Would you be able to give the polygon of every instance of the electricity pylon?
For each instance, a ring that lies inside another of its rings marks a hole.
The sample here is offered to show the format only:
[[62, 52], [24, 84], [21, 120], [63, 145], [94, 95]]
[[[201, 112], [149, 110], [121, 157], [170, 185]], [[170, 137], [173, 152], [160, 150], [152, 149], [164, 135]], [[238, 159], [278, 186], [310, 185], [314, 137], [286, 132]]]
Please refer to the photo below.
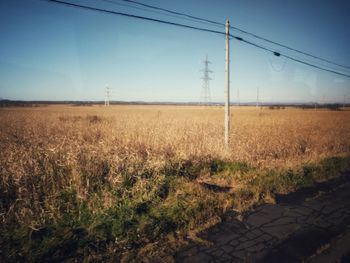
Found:
[[204, 105], [209, 105], [211, 101], [210, 87], [209, 82], [209, 81], [213, 79], [209, 76], [212, 72], [209, 68], [209, 64], [212, 63], [208, 60], [208, 56], [206, 56], [206, 58], [203, 62], [204, 64], [204, 68], [201, 70], [203, 73], [202, 81], [203, 80], [202, 86], [201, 99], [200, 103]]
[[105, 92], [105, 106], [109, 106], [110, 104], [110, 89], [107, 84]]

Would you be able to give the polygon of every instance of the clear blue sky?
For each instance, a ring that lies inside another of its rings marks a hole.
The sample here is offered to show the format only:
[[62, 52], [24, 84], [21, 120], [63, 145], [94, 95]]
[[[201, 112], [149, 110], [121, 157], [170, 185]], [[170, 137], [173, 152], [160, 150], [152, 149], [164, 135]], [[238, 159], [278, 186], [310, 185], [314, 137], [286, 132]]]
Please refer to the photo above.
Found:
[[[0, 0], [0, 97], [7, 99], [36, 100], [104, 100], [104, 87], [108, 84], [112, 89], [112, 99], [131, 101], [137, 100], [154, 101], [198, 101], [201, 93], [201, 74], [202, 62], [207, 54], [211, 63], [213, 81], [210, 82], [212, 101], [223, 101], [224, 77], [225, 42], [223, 36], [123, 17], [93, 12], [36, 0]], [[195, 15], [224, 23], [227, 17], [233, 25], [270, 39], [333, 61], [350, 66], [350, 2], [346, 0], [310, 0], [306, 1], [254, 0], [209, 1], [199, 0], [138, 0], [141, 2]], [[254, 101], [256, 97], [256, 90], [259, 86], [261, 100], [264, 101], [343, 102], [344, 93], [350, 102], [350, 79], [314, 69], [270, 54], [235, 40], [231, 40], [231, 83], [232, 101], [237, 101], [237, 89], [239, 89], [240, 101]], [[97, 0], [67, 1], [199, 26], [224, 31], [224, 28], [201, 24], [176, 18]], [[279, 51], [321, 65], [325, 64], [280, 48], [274, 48]], [[268, 46], [273, 46], [231, 30], [232, 33]], [[118, 3], [126, 3], [118, 0], [112, 0]], [[336, 71], [341, 68], [332, 66]], [[350, 74], [350, 70], [342, 72]]]

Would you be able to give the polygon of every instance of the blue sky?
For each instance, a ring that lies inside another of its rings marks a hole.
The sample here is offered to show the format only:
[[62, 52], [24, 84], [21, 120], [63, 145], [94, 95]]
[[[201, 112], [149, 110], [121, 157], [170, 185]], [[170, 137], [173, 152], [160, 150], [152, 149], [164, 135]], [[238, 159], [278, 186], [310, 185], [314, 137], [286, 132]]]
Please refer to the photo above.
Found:
[[[224, 80], [225, 40], [223, 36], [123, 17], [88, 11], [36, 0], [1, 0], [0, 5], [0, 97], [8, 99], [35, 100], [103, 100], [106, 84], [112, 89], [111, 100], [140, 101], [199, 101], [202, 85], [201, 74], [202, 62], [207, 54], [211, 62], [210, 66], [213, 71], [210, 87], [213, 101], [223, 101]], [[138, 0], [141, 2], [195, 15], [224, 23], [228, 18], [232, 25], [284, 44], [350, 67], [350, 2], [345, 0], [309, 1], [251, 0], [214, 1], [186, 0]], [[259, 87], [261, 101], [342, 102], [345, 95], [350, 102], [350, 79], [308, 67], [247, 45], [238, 41], [231, 40], [231, 101], [237, 101], [238, 88], [241, 102], [255, 100], [257, 87]], [[194, 22], [98, 0], [66, 0], [71, 2], [140, 15], [224, 31], [224, 28]], [[230, 32], [292, 56], [349, 74], [350, 69], [345, 70], [260, 41], [234, 31]], [[127, 4], [119, 0], [112, 0], [120, 4]]]

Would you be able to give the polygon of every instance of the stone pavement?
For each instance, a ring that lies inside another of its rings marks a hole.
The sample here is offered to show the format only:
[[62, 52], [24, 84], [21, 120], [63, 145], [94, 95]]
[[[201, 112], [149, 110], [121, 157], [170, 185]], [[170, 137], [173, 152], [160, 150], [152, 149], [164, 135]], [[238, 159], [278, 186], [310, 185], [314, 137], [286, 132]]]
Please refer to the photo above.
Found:
[[[239, 220], [233, 212], [228, 214], [221, 223], [212, 227], [198, 236], [203, 239], [208, 241], [209, 245], [197, 244], [193, 243], [186, 250], [179, 252], [176, 256], [176, 262], [297, 262], [306, 261], [323, 251], [332, 240], [347, 230], [350, 225], [350, 175], [348, 174], [338, 179], [324, 183], [319, 183], [315, 188], [304, 189], [290, 195], [278, 197], [277, 204], [265, 204], [258, 207]], [[308, 197], [308, 192], [313, 195]], [[314, 189], [323, 190], [320, 192]], [[350, 249], [350, 244], [346, 246]]]

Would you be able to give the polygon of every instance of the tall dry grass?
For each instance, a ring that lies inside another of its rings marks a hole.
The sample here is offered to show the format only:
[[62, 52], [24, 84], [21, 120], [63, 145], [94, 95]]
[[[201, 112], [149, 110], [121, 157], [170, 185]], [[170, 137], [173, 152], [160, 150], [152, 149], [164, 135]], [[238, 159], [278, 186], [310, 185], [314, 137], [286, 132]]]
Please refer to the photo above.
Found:
[[[274, 110], [247, 108], [232, 108], [231, 144], [228, 149], [223, 146], [223, 111], [221, 107], [147, 106], [76, 107], [60, 106], [50, 106], [43, 108], [5, 108], [0, 110], [0, 188], [1, 202], [0, 207], [1, 233], [7, 237], [7, 252], [17, 246], [22, 255], [32, 255], [31, 260], [48, 260], [50, 256], [59, 259], [67, 255], [72, 240], [87, 240], [85, 244], [73, 244], [79, 248], [72, 257], [89, 255], [91, 260], [104, 260], [98, 251], [101, 247], [118, 258], [128, 246], [139, 246], [155, 240], [163, 233], [169, 233], [179, 229], [189, 229], [205, 223], [208, 218], [214, 217], [236, 201], [221, 193], [214, 193], [193, 182], [201, 178], [211, 182], [237, 182], [237, 178], [230, 175], [248, 173], [250, 177], [243, 180], [245, 185], [252, 181], [252, 174], [260, 174], [250, 167], [261, 169], [292, 169], [304, 164], [315, 163], [332, 156], [348, 156], [350, 152], [350, 111], [303, 110], [297, 109]], [[211, 175], [219, 170], [216, 165], [221, 162], [238, 163], [238, 166], [225, 166], [226, 172], [217, 178]], [[22, 256], [2, 256], [17, 261]], [[53, 247], [62, 253], [52, 256]], [[242, 200], [247, 193], [240, 190]]]

